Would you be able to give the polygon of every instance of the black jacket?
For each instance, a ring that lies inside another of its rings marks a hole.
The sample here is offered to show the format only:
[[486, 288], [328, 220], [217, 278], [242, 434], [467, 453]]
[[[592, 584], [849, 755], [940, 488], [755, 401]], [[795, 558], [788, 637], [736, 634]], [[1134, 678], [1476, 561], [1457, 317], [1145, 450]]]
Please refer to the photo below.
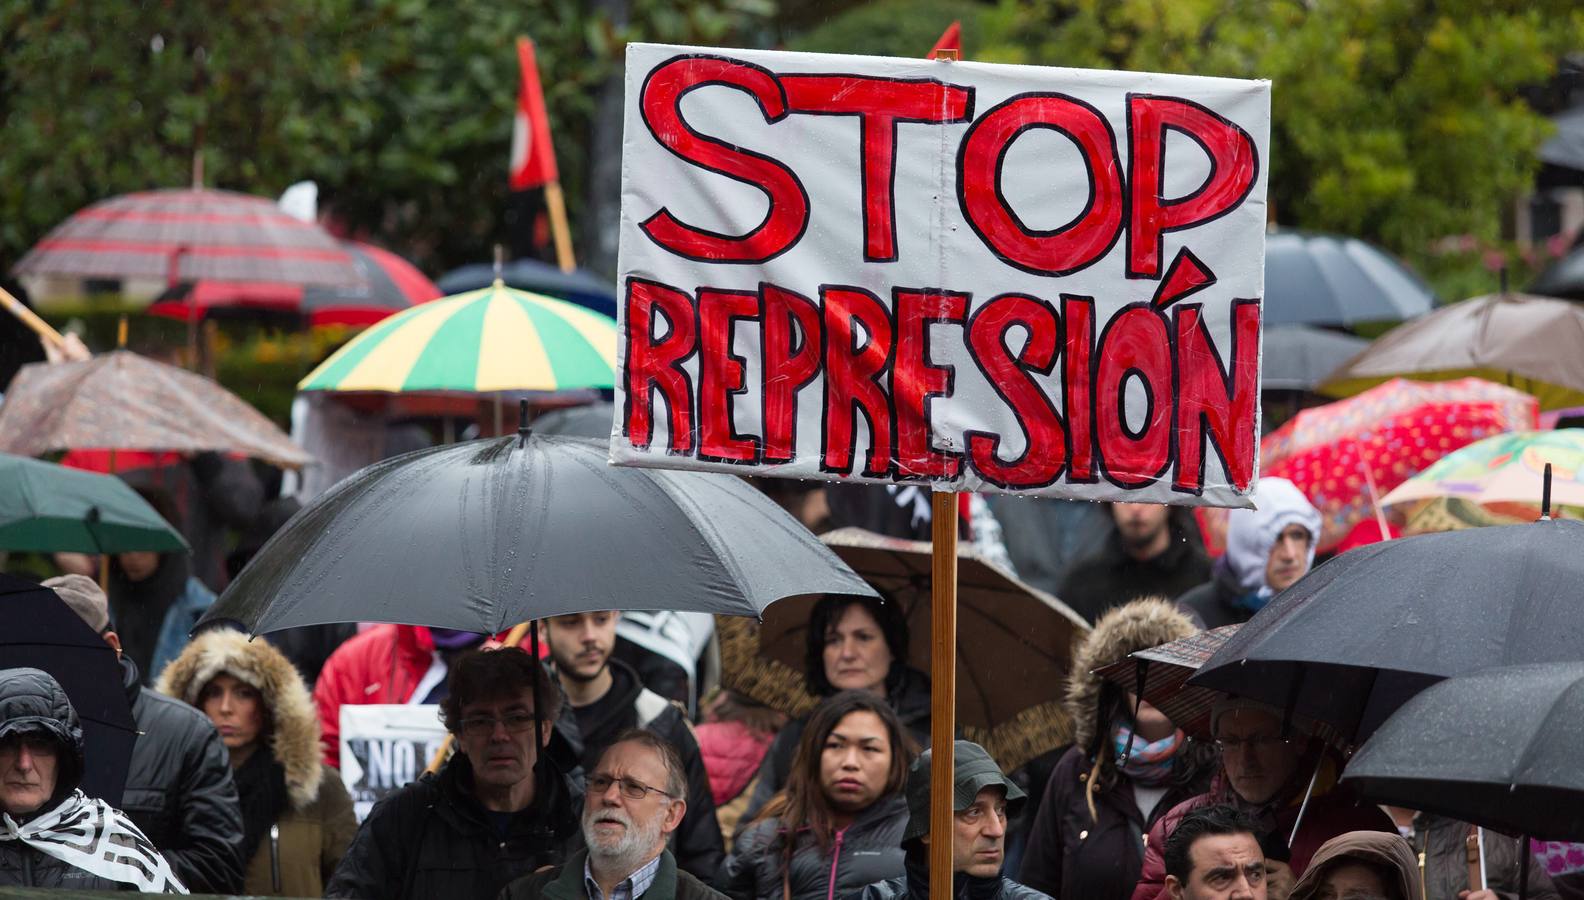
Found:
[[1254, 611], [1237, 603], [1241, 593], [1228, 568], [1218, 564], [1209, 580], [1181, 594], [1175, 601], [1178, 608], [1205, 629], [1246, 622], [1253, 616]]
[[902, 874], [904, 853], [900, 845], [909, 817], [906, 800], [900, 795], [879, 799], [836, 836], [829, 854], [822, 852], [812, 834], [805, 830], [797, 833], [786, 881], [791, 896], [783, 897], [783, 861], [785, 857], [785, 838], [779, 818], [765, 819], [747, 827], [737, 839], [716, 880], [717, 888], [736, 900], [836, 900], [869, 885]]
[[[560, 867], [536, 873], [514, 881], [500, 893], [498, 900], [588, 900], [583, 875], [588, 853], [584, 850], [573, 855]], [[688, 873], [678, 869], [676, 861], [670, 850], [662, 851], [661, 861], [653, 882], [642, 896], [642, 900], [725, 900], [724, 896]]]
[[1091, 818], [1085, 792], [1093, 761], [1078, 747], [1071, 747], [1052, 772], [1028, 841], [1018, 878], [1030, 888], [1062, 900], [1128, 900], [1139, 877], [1143, 860], [1143, 837], [1157, 818], [1179, 803], [1208, 789], [1211, 772], [1206, 770], [1188, 784], [1171, 786], [1146, 819], [1131, 796], [1131, 786], [1122, 782], [1094, 796], [1095, 815]]
[[[1046, 894], [1005, 877], [985, 878], [972, 877], [960, 872], [953, 875], [953, 900], [1051, 900]], [[910, 855], [907, 862], [905, 875], [866, 886], [854, 900], [928, 900], [929, 894], [928, 868], [925, 862]]]
[[326, 886], [326, 897], [350, 897], [383, 900], [445, 898], [449, 900], [491, 900], [512, 880], [563, 861], [567, 843], [577, 829], [576, 798], [558, 766], [540, 757], [549, 774], [539, 784], [548, 796], [536, 796], [534, 804], [512, 816], [504, 837], [494, 827], [491, 818], [472, 792], [473, 772], [466, 756], [456, 754], [435, 774], [428, 774], [376, 803]]
[[[790, 720], [777, 733], [765, 755], [753, 784], [754, 789], [747, 807], [741, 815], [739, 829], [754, 819], [758, 813], [785, 785], [807, 721], [807, 716]], [[931, 739], [931, 697], [929, 677], [915, 670], [907, 669], [888, 700], [920, 751], [928, 747]]]
[[1092, 623], [1110, 608], [1123, 605], [1142, 596], [1175, 597], [1210, 578], [1211, 565], [1194, 533], [1174, 523], [1171, 527], [1171, 539], [1164, 553], [1142, 562], [1127, 554], [1122, 545], [1120, 536], [1114, 531], [1101, 551], [1074, 567], [1065, 578], [1057, 595], [1060, 600]]
[[676, 749], [684, 765], [688, 784], [687, 810], [671, 841], [679, 868], [705, 881], [713, 877], [725, 853], [708, 776], [697, 743], [683, 712], [665, 698], [646, 689], [631, 666], [613, 658], [609, 662], [613, 678], [611, 690], [595, 704], [595, 716], [581, 715], [566, 703], [555, 728], [575, 750], [585, 774], [592, 773], [602, 753], [621, 732], [639, 726], [660, 735]]
[[134, 746], [121, 808], [168, 860], [175, 875], [194, 893], [238, 893], [243, 887], [242, 818], [227, 751], [212, 723], [202, 712], [182, 702], [141, 687], [137, 665], [123, 655], [123, 682], [139, 734]]

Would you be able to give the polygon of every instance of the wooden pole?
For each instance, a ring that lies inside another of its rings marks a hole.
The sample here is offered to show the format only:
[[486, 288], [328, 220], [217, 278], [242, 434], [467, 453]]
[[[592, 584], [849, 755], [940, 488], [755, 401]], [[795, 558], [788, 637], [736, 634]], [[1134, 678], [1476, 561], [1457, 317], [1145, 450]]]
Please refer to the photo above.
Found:
[[18, 299], [0, 287], [0, 304], [15, 317], [31, 330], [42, 340], [58, 348], [65, 347], [65, 339], [63, 335], [38, 316]]
[[953, 880], [955, 701], [956, 697], [957, 569], [958, 493], [936, 491], [932, 496], [932, 587], [931, 678], [932, 682], [930, 839], [929, 844], [930, 900], [951, 900]]
[[576, 268], [565, 205], [564, 196], [558, 180], [551, 180], [545, 184], [544, 193], [548, 212], [559, 266], [564, 273], [572, 273]]

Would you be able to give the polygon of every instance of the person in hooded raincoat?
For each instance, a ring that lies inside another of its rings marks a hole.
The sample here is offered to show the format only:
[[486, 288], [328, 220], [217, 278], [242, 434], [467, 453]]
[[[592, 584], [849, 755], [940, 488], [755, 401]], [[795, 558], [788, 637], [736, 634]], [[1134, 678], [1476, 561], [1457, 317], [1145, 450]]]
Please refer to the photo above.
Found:
[[1225, 554], [1214, 566], [1211, 580], [1177, 597], [1178, 606], [1205, 629], [1246, 622], [1274, 596], [1301, 578], [1312, 567], [1322, 524], [1321, 514], [1295, 484], [1280, 477], [1261, 478], [1252, 497], [1258, 509], [1235, 509], [1229, 513]]

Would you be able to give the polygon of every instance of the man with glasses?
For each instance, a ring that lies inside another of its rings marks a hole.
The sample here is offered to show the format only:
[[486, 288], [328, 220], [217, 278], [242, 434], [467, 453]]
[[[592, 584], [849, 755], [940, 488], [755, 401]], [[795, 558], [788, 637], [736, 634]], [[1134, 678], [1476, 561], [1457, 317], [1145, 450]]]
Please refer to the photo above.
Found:
[[581, 833], [588, 848], [572, 856], [565, 865], [514, 881], [502, 895], [510, 900], [639, 900], [725, 900], [723, 896], [681, 869], [667, 846], [668, 837], [679, 827], [686, 810], [687, 782], [684, 766], [674, 747], [653, 732], [634, 728], [620, 734], [601, 755], [587, 780]]
[[448, 696], [440, 705], [445, 726], [455, 737], [456, 753], [436, 773], [428, 774], [375, 804], [327, 886], [327, 897], [396, 898], [494, 898], [511, 880], [562, 861], [567, 840], [576, 832], [576, 807], [564, 742], [555, 740], [553, 725], [561, 706], [560, 690], [544, 668], [518, 647], [466, 653], [451, 670]]
[[[1302, 875], [1314, 853], [1326, 840], [1349, 831], [1396, 831], [1392, 821], [1376, 806], [1364, 802], [1335, 783], [1341, 768], [1340, 758], [1308, 732], [1309, 723], [1300, 716], [1286, 722], [1282, 711], [1256, 701], [1227, 697], [1212, 708], [1211, 728], [1221, 752], [1222, 771], [1207, 792], [1184, 801], [1158, 820], [1148, 835], [1140, 882], [1133, 893], [1133, 900], [1167, 900], [1163, 851], [1171, 835], [1189, 813], [1214, 805], [1229, 805], [1252, 819], [1266, 848], [1270, 900], [1284, 900], [1295, 878]], [[1285, 865], [1270, 861], [1285, 847], [1290, 861]]]

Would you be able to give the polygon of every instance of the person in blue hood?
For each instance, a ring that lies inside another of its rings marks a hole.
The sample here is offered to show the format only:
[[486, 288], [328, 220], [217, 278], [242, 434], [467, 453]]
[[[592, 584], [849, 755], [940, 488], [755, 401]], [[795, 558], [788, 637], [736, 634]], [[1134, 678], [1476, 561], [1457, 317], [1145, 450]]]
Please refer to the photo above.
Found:
[[1286, 479], [1270, 477], [1260, 479], [1252, 497], [1257, 509], [1235, 509], [1229, 514], [1225, 556], [1215, 564], [1211, 580], [1182, 594], [1177, 600], [1178, 607], [1206, 629], [1247, 621], [1278, 593], [1290, 586], [1311, 569], [1322, 524], [1321, 515], [1300, 489]]

